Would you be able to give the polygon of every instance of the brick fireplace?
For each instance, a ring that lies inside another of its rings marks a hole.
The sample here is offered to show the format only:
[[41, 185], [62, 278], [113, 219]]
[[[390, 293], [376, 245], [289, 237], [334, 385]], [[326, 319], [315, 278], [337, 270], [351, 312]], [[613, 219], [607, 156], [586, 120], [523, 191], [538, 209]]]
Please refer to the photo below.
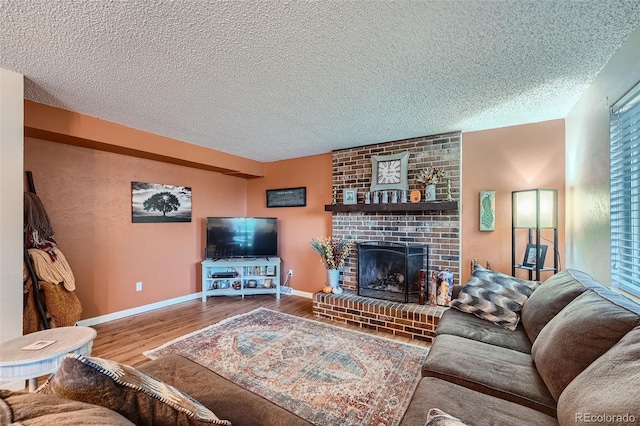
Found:
[[[394, 211], [393, 206], [381, 205], [379, 210], [363, 209], [359, 212], [357, 207], [351, 211], [332, 211], [332, 233], [334, 237], [355, 240], [358, 244], [381, 241], [393, 243], [423, 245], [428, 247], [428, 276], [434, 271], [449, 269], [454, 275], [454, 283], [460, 283], [460, 217], [458, 204], [460, 197], [461, 155], [461, 132], [448, 133], [376, 144], [334, 151], [332, 182], [337, 194], [337, 203], [342, 204], [343, 189], [357, 189], [357, 203], [364, 205], [364, 196], [370, 187], [372, 171], [371, 155], [389, 155], [409, 151], [408, 174], [409, 190], [424, 190], [424, 186], [416, 181], [419, 171], [433, 166], [446, 170], [446, 180], [436, 186], [436, 198], [444, 201], [447, 197], [447, 178], [450, 184], [452, 198], [456, 207], [430, 210]], [[343, 298], [355, 297], [363, 312], [371, 313], [368, 298], [356, 295], [358, 272], [357, 254], [355, 249], [348, 259], [341, 275], [341, 283], [346, 292]], [[430, 338], [433, 326], [444, 309], [429, 307], [404, 308], [395, 302], [383, 302], [392, 304], [384, 307], [380, 316], [388, 317], [386, 309], [397, 311], [398, 315], [413, 317], [416, 309], [432, 319], [425, 333], [407, 333]], [[338, 318], [343, 308], [339, 295], [322, 296], [314, 297], [314, 311], [318, 316]], [[373, 298], [370, 306], [381, 306]], [[335, 305], [338, 309], [332, 313], [330, 306]], [[379, 326], [390, 331], [398, 328]], [[322, 312], [316, 310], [321, 304]], [[414, 329], [415, 323], [409, 328]]]

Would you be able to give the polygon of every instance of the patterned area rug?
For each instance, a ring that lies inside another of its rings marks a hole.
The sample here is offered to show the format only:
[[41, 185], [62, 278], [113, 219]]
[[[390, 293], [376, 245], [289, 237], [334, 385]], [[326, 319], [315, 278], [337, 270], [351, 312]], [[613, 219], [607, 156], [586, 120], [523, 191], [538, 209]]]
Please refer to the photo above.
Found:
[[427, 354], [427, 349], [261, 308], [242, 315], [233, 317], [170, 342], [143, 354], [152, 359], [171, 354], [180, 354], [212, 370], [231, 381], [267, 399], [316, 425], [396, 425], [400, 422], [421, 377], [421, 366]]

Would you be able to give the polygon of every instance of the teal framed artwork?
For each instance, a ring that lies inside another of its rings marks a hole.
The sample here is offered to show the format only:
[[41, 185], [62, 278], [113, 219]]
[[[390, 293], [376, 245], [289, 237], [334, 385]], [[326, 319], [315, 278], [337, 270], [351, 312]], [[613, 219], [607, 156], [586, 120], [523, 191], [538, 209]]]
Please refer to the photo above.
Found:
[[494, 231], [496, 222], [495, 217], [495, 191], [480, 191], [480, 231]]

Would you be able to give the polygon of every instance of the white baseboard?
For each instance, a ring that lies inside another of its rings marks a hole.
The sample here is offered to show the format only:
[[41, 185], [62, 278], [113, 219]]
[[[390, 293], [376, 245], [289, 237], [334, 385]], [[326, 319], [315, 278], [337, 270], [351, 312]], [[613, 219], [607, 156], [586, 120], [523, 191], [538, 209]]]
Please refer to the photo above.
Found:
[[292, 289], [291, 294], [292, 295], [294, 295], [304, 297], [310, 299], [312, 299], [313, 293], [306, 292], [298, 290]]
[[[77, 322], [77, 326], [91, 326], [114, 320], [121, 319], [130, 316], [177, 304], [187, 301], [201, 298], [201, 292], [179, 297], [133, 308], [108, 314], [96, 317], [85, 319]], [[292, 289], [290, 294], [311, 299], [313, 294], [311, 293]], [[283, 296], [287, 296], [287, 294], [282, 294]]]
[[114, 320], [123, 318], [134, 315], [169, 306], [195, 299], [201, 299], [201, 292], [199, 292], [183, 296], [137, 307], [100, 316], [79, 321], [76, 325], [81, 326], [91, 326]]

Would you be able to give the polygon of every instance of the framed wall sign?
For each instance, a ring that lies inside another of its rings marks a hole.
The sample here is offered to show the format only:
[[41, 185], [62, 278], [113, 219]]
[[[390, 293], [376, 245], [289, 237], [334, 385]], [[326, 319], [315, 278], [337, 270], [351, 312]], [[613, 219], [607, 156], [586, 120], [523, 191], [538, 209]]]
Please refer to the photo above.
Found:
[[266, 207], [270, 208], [275, 207], [301, 207], [306, 206], [306, 187], [299, 187], [293, 188], [274, 189], [266, 190]]
[[372, 155], [371, 159], [372, 163], [372, 174], [370, 191], [374, 191], [396, 189], [403, 190], [408, 190], [407, 170], [408, 170], [409, 151], [405, 151], [397, 154], [387, 155]]

